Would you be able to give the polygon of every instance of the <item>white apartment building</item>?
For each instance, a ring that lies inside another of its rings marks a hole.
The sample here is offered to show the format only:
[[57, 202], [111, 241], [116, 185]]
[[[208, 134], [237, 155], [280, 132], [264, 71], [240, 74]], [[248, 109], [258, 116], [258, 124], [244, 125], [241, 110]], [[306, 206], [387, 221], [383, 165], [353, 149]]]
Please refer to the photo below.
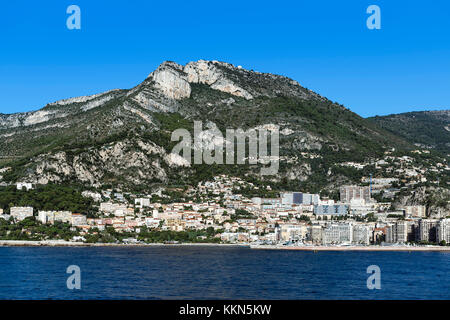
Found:
[[100, 204], [100, 211], [109, 214], [114, 213], [118, 210], [120, 214], [120, 210], [123, 214], [126, 212], [127, 208], [128, 207], [124, 204], [120, 204], [108, 202], [106, 202]]
[[81, 214], [77, 213], [73, 213], [71, 216], [71, 222], [72, 226], [78, 226], [85, 225], [87, 224], [87, 220], [86, 215]]
[[334, 244], [351, 243], [353, 239], [353, 227], [352, 223], [333, 223], [327, 225], [323, 231], [323, 244], [327, 245], [328, 244]]
[[386, 231], [386, 239], [385, 239], [387, 243], [404, 243], [408, 241], [408, 222], [406, 221], [398, 221], [393, 224], [387, 226]]
[[361, 198], [362, 199], [352, 199], [350, 202], [350, 208], [349, 210], [351, 215], [365, 215], [371, 212], [375, 212], [375, 206], [373, 202], [368, 202], [365, 200]]
[[68, 211], [39, 211], [38, 214], [38, 220], [42, 222], [44, 224], [48, 223], [52, 224], [56, 221], [59, 221], [68, 223], [72, 223], [72, 213]]
[[344, 186], [340, 187], [340, 200], [343, 202], [349, 202], [353, 199], [363, 199], [366, 201], [371, 201], [370, 188], [366, 186], [356, 186], [352, 185], [350, 186]]
[[437, 231], [437, 238], [438, 242], [445, 241], [448, 245], [450, 242], [450, 219], [446, 218], [448, 219], [442, 219], [438, 222]]
[[419, 239], [417, 240], [424, 241], [434, 242], [437, 240], [436, 235], [436, 231], [438, 224], [438, 220], [428, 219], [421, 219], [419, 222]]
[[31, 207], [11, 207], [10, 210], [10, 215], [17, 221], [21, 221], [28, 217], [34, 216], [33, 215], [33, 208]]
[[405, 210], [405, 215], [409, 217], [414, 217], [425, 218], [426, 216], [426, 206], [418, 205], [414, 206], [407, 206], [403, 207], [404, 212]]
[[18, 190], [22, 190], [24, 187], [27, 191], [33, 189], [33, 185], [32, 183], [18, 182], [16, 185], [16, 186]]
[[286, 241], [296, 241], [303, 240], [306, 238], [307, 232], [307, 228], [305, 225], [295, 224], [284, 224], [282, 225], [281, 226], [281, 240]]
[[357, 244], [365, 245], [369, 245], [372, 231], [370, 227], [366, 225], [357, 224], [353, 226], [353, 236], [352, 243]]
[[149, 207], [150, 205], [150, 199], [148, 198], [138, 198], [136, 199], [135, 200], [135, 205], [143, 208], [144, 207]]

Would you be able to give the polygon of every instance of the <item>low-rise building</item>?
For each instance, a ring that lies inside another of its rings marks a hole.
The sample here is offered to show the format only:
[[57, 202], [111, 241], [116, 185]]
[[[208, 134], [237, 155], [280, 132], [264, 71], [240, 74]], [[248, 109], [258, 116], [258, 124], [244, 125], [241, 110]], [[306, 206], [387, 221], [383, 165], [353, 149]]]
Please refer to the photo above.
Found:
[[45, 224], [47, 223], [54, 224], [55, 221], [58, 221], [68, 223], [72, 223], [72, 213], [68, 211], [39, 211], [38, 214], [38, 220]]
[[33, 189], [33, 184], [31, 183], [22, 182], [18, 182], [16, 185], [16, 187], [19, 191], [20, 190], [26, 189], [27, 191]]
[[405, 216], [410, 217], [426, 218], [426, 206], [421, 205], [417, 205], [415, 206], [407, 206], [403, 207], [403, 209], [405, 212]]
[[86, 215], [81, 214], [77, 213], [73, 213], [71, 216], [71, 222], [72, 226], [77, 226], [86, 225], [87, 223]]
[[32, 217], [33, 215], [33, 207], [11, 207], [10, 210], [10, 214], [15, 220], [16, 221], [21, 221], [28, 217]]

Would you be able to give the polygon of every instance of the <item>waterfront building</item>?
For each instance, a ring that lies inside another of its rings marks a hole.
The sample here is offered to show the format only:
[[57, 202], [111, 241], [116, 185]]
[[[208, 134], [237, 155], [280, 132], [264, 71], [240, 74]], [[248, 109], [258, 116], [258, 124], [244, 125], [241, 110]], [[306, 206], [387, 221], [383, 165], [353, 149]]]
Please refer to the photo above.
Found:
[[281, 240], [286, 241], [300, 241], [305, 239], [306, 237], [307, 232], [307, 228], [305, 225], [297, 224], [284, 224], [282, 225], [281, 226]]
[[352, 243], [357, 244], [365, 245], [369, 245], [370, 244], [371, 232], [372, 234], [371, 229], [368, 225], [357, 224], [353, 226], [353, 236]]
[[408, 240], [408, 222], [403, 220], [404, 221], [398, 221], [393, 224], [387, 226], [386, 229], [386, 242], [389, 243], [406, 243]]
[[323, 240], [323, 227], [319, 225], [314, 225], [310, 227], [310, 239], [312, 242], [312, 243], [317, 245], [322, 244]]
[[437, 238], [436, 237], [436, 232], [438, 224], [438, 220], [428, 219], [421, 219], [419, 222], [419, 240], [421, 241], [436, 242]]
[[444, 241], [448, 244], [450, 244], [450, 219], [446, 218], [448, 219], [442, 219], [438, 222], [437, 231], [437, 241], [439, 242]]
[[323, 244], [327, 245], [328, 244], [334, 244], [351, 243], [353, 239], [353, 232], [352, 223], [333, 223], [326, 226], [323, 232]]

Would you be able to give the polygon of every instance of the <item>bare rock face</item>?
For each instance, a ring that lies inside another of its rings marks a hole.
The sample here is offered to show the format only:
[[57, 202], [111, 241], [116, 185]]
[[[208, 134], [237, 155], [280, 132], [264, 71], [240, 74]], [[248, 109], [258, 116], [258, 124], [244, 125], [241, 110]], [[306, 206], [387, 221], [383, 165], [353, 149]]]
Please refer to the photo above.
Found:
[[61, 182], [72, 179], [93, 185], [98, 185], [98, 181], [108, 179], [108, 176], [117, 179], [122, 179], [130, 183], [136, 184], [146, 183], [155, 179], [162, 182], [167, 181], [167, 174], [164, 168], [163, 161], [167, 165], [173, 168], [182, 167], [188, 167], [189, 163], [179, 155], [169, 154], [161, 147], [153, 143], [144, 142], [140, 140], [126, 140], [116, 142], [98, 149], [90, 149], [72, 157], [65, 152], [52, 153], [39, 155], [36, 159], [36, 166], [28, 168], [28, 175], [27, 180], [34, 183], [45, 184], [52, 182]]
[[[191, 91], [190, 83], [199, 83], [207, 85], [214, 89], [247, 99], [252, 99], [253, 97], [250, 93], [228, 78], [218, 67], [220, 62], [200, 60], [196, 62], [190, 62], [184, 67], [176, 63], [168, 61], [163, 63], [153, 72], [149, 75], [148, 79], [154, 81], [154, 87], [164, 94], [168, 98], [178, 100], [190, 97]], [[231, 64], [225, 67], [232, 68]]]
[[189, 84], [187, 76], [183, 73], [183, 67], [173, 62], [163, 62], [155, 71], [151, 73], [149, 77], [155, 82], [155, 87], [161, 91], [166, 97], [177, 100], [190, 97], [191, 92], [191, 88]]
[[[190, 83], [200, 83], [209, 85], [213, 89], [232, 94], [233, 95], [245, 98], [246, 99], [253, 99], [252, 95], [244, 89], [240, 87], [232, 81], [225, 76], [223, 72], [217, 67], [220, 63], [218, 62], [200, 60], [196, 62], [191, 62], [187, 64], [184, 68], [184, 72], [187, 74], [187, 78]], [[228, 67], [232, 66], [227, 64], [227, 68]]]

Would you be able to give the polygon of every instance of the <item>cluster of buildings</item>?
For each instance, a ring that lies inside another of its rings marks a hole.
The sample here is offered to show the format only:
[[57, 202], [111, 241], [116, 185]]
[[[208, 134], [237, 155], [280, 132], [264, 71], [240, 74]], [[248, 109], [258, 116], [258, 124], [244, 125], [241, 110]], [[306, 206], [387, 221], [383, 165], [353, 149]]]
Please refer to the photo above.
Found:
[[[86, 224], [87, 220], [86, 215], [78, 213], [74, 213], [67, 211], [41, 211], [39, 210], [36, 217], [39, 221], [45, 224], [53, 224], [57, 221], [68, 223], [75, 227], [81, 226]], [[3, 213], [3, 209], [0, 209], [0, 219], [8, 220], [12, 217], [14, 222], [19, 222], [29, 217], [34, 217], [34, 211], [33, 207], [11, 207], [9, 215]]]
[[443, 219], [412, 219], [397, 221], [386, 226], [386, 243], [392, 243], [423, 242], [439, 243], [443, 241], [450, 244], [450, 219], [445, 218]]
[[[257, 190], [261, 188], [239, 178], [222, 175], [183, 192], [198, 200], [182, 202], [159, 201], [165, 196], [159, 193], [157, 199], [150, 195], [125, 195], [119, 192], [103, 191], [98, 193], [90, 191], [82, 194], [94, 199], [98, 204], [98, 217], [88, 218], [82, 214], [65, 211], [39, 211], [35, 213], [32, 207], [11, 207], [9, 216], [0, 211], [0, 218], [8, 219], [12, 216], [16, 222], [34, 215], [43, 223], [52, 224], [56, 221], [70, 223], [79, 230], [81, 235], [90, 232], [100, 232], [111, 226], [116, 232], [134, 232], [137, 236], [143, 229], [181, 231], [215, 229], [214, 235], [223, 242], [232, 243], [337, 245], [368, 245], [376, 243], [400, 243], [415, 242], [438, 243], [444, 241], [450, 244], [450, 220], [443, 217], [432, 219], [428, 218], [426, 207], [421, 205], [405, 206], [392, 211], [390, 203], [380, 203], [372, 199], [372, 186], [342, 186], [339, 190], [339, 201], [321, 198], [319, 194], [296, 192], [283, 192], [277, 197], [268, 198], [260, 197], [249, 198], [243, 195], [245, 190]], [[376, 181], [380, 184], [393, 182], [389, 181]], [[269, 187], [265, 187], [264, 191], [271, 191]]]

